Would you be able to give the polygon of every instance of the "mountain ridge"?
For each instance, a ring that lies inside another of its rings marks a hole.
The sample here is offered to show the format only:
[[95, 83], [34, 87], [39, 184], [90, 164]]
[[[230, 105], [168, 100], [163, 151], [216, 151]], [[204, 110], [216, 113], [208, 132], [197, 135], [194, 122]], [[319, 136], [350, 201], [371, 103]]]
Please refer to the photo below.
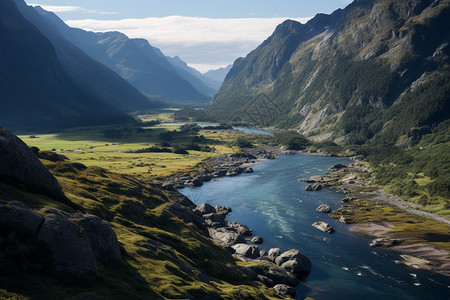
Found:
[[73, 126], [107, 124], [132, 121], [133, 119], [117, 108], [108, 103], [108, 99], [80, 85], [65, 69], [60, 62], [55, 49], [51, 42], [33, 25], [20, 13], [14, 1], [8, 0], [1, 2], [0, 36], [2, 36], [2, 43], [0, 47], [0, 79], [0, 91], [2, 106], [0, 113], [0, 122], [2, 126], [11, 129], [50, 128], [54, 129]]
[[49, 18], [65, 38], [95, 60], [103, 64], [121, 76], [143, 93], [149, 95], [159, 96], [169, 100], [188, 101], [194, 101], [198, 100], [205, 101], [209, 100], [209, 97], [201, 93], [189, 82], [185, 78], [181, 77], [158, 48], [152, 47], [146, 39], [130, 39], [125, 34], [118, 32], [91, 32], [76, 28], [70, 27], [66, 24], [54, 14], [38, 7], [38, 11]]
[[[279, 25], [271, 36], [245, 58], [236, 60], [218, 94], [213, 98], [210, 114], [220, 120], [228, 119], [240, 122], [250, 121], [259, 126], [275, 126], [295, 129], [316, 139], [331, 139], [341, 143], [362, 143], [375, 137], [384, 139], [388, 131], [396, 132], [393, 140], [394, 144], [415, 127], [424, 125], [412, 120], [404, 121], [404, 125], [397, 126], [393, 112], [406, 96], [413, 99], [408, 105], [421, 106], [413, 94], [418, 91], [413, 87], [427, 83], [427, 78], [440, 78], [446, 83], [448, 78], [449, 36], [449, 1], [416, 0], [403, 3], [387, 0], [382, 1], [360, 0], [354, 2], [342, 10], [338, 10], [329, 15], [319, 14], [304, 25], [294, 21], [287, 21]], [[265, 105], [272, 116], [267, 122], [255, 122], [252, 114]], [[437, 96], [433, 100], [440, 108], [449, 108], [448, 97], [439, 97], [443, 92], [427, 90]], [[365, 118], [379, 121], [374, 123], [368, 122]], [[354, 120], [354, 115], [360, 115], [360, 120]], [[436, 120], [431, 126], [435, 127], [440, 121]], [[449, 118], [448, 114], [440, 119]], [[399, 131], [394, 127], [403, 127]]]

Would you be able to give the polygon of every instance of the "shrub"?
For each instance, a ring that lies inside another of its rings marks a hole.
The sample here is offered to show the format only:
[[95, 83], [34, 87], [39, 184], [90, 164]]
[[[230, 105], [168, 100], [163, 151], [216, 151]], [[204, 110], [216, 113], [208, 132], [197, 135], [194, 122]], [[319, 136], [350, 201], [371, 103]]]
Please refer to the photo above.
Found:
[[239, 137], [235, 140], [234, 145], [235, 145], [241, 148], [252, 148], [253, 146], [253, 144], [247, 138], [243, 137]]

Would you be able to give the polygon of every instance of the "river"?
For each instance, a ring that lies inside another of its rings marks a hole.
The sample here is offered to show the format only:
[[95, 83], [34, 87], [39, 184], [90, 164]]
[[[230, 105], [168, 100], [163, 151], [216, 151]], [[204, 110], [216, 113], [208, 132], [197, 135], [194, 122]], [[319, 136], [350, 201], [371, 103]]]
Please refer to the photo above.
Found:
[[[309, 296], [317, 300], [324, 299], [450, 299], [450, 279], [430, 272], [412, 269], [394, 262], [400, 258], [398, 253], [383, 249], [375, 249], [368, 246], [370, 241], [367, 237], [348, 231], [348, 225], [338, 223], [326, 214], [315, 212], [316, 207], [323, 203], [329, 204], [333, 210], [338, 208], [343, 195], [333, 190], [327, 189], [316, 192], [304, 192], [305, 183], [296, 181], [299, 178], [322, 174], [333, 164], [347, 162], [347, 158], [300, 155], [284, 155], [278, 156], [276, 160], [266, 160], [253, 167], [255, 173], [222, 178], [205, 183], [202, 187], [188, 187], [180, 191], [197, 204], [207, 202], [212, 205], [223, 205], [231, 207], [234, 211], [227, 216], [228, 220], [243, 223], [253, 229], [255, 235], [264, 237], [264, 243], [258, 248], [267, 249], [278, 247], [283, 251], [296, 248], [311, 259], [313, 267], [310, 275], [297, 286], [297, 299], [303, 299]], [[317, 220], [328, 222], [335, 230], [334, 234], [323, 233], [310, 225]]]

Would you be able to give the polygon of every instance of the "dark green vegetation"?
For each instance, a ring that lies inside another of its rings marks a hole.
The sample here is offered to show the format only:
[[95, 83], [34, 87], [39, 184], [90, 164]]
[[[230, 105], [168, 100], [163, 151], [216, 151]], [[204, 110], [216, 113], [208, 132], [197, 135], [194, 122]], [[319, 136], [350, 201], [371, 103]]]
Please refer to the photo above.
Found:
[[[327, 140], [365, 155], [374, 168], [374, 180], [399, 196], [427, 206], [428, 210], [445, 213], [449, 207], [449, 167], [450, 123], [450, 1], [417, 0], [405, 1], [381, 0], [359, 0], [329, 15], [320, 14], [304, 24], [289, 20], [278, 26], [273, 34], [247, 57], [236, 60], [219, 92], [215, 97], [211, 108], [204, 114], [211, 119], [245, 123], [258, 126], [274, 126], [295, 130], [312, 139]], [[324, 148], [333, 149], [332, 144], [323, 144]]]
[[[89, 125], [98, 124], [128, 122], [132, 120], [126, 113], [126, 102], [135, 103], [141, 103], [141, 108], [152, 105], [145, 97], [113, 73], [91, 61], [85, 60], [79, 61], [81, 70], [70, 72], [53, 45], [41, 32], [20, 14], [13, 0], [1, 1], [0, 14], [0, 34], [2, 41], [0, 48], [0, 63], [2, 67], [0, 71], [0, 97], [1, 101], [0, 120], [1, 125], [10, 129], [45, 128], [57, 128], [75, 126], [81, 124]], [[92, 71], [105, 80], [111, 79], [112, 83], [122, 88], [122, 93], [118, 93], [116, 98], [111, 99], [106, 91], [100, 92], [98, 88], [81, 79], [86, 73], [82, 67], [93, 67]], [[81, 53], [78, 57], [82, 58]]]

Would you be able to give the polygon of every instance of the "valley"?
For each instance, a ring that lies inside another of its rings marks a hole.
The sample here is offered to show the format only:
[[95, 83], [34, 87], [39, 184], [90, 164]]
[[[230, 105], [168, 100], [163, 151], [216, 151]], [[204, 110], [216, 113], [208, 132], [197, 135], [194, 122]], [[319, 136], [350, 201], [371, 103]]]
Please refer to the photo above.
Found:
[[[214, 10], [214, 18], [199, 15], [210, 8], [196, 0], [179, 10], [196, 14], [173, 17], [174, 7], [157, 17], [144, 14], [161, 14], [148, 2], [121, 8], [110, 2], [111, 11], [100, 10], [103, 0], [77, 6], [52, 5], [46, 0], [34, 5], [23, 0], [0, 1], [0, 247], [0, 299], [319, 299], [447, 299], [450, 291], [450, 83], [450, 0], [356, 0], [343, 7], [341, 2], [327, 13], [318, 12], [301, 22], [295, 11], [260, 40], [277, 11], [290, 5], [260, 4], [261, 10], [273, 7], [268, 16], [257, 18], [258, 10], [238, 18], [236, 12], [221, 19], [216, 14], [228, 13], [229, 6]], [[231, 63], [224, 58], [244, 49], [248, 53]], [[139, 6], [140, 19], [126, 15]], [[74, 22], [85, 27], [76, 29], [67, 25]], [[108, 25], [108, 31], [90, 31]], [[210, 71], [198, 72], [194, 65]]]

